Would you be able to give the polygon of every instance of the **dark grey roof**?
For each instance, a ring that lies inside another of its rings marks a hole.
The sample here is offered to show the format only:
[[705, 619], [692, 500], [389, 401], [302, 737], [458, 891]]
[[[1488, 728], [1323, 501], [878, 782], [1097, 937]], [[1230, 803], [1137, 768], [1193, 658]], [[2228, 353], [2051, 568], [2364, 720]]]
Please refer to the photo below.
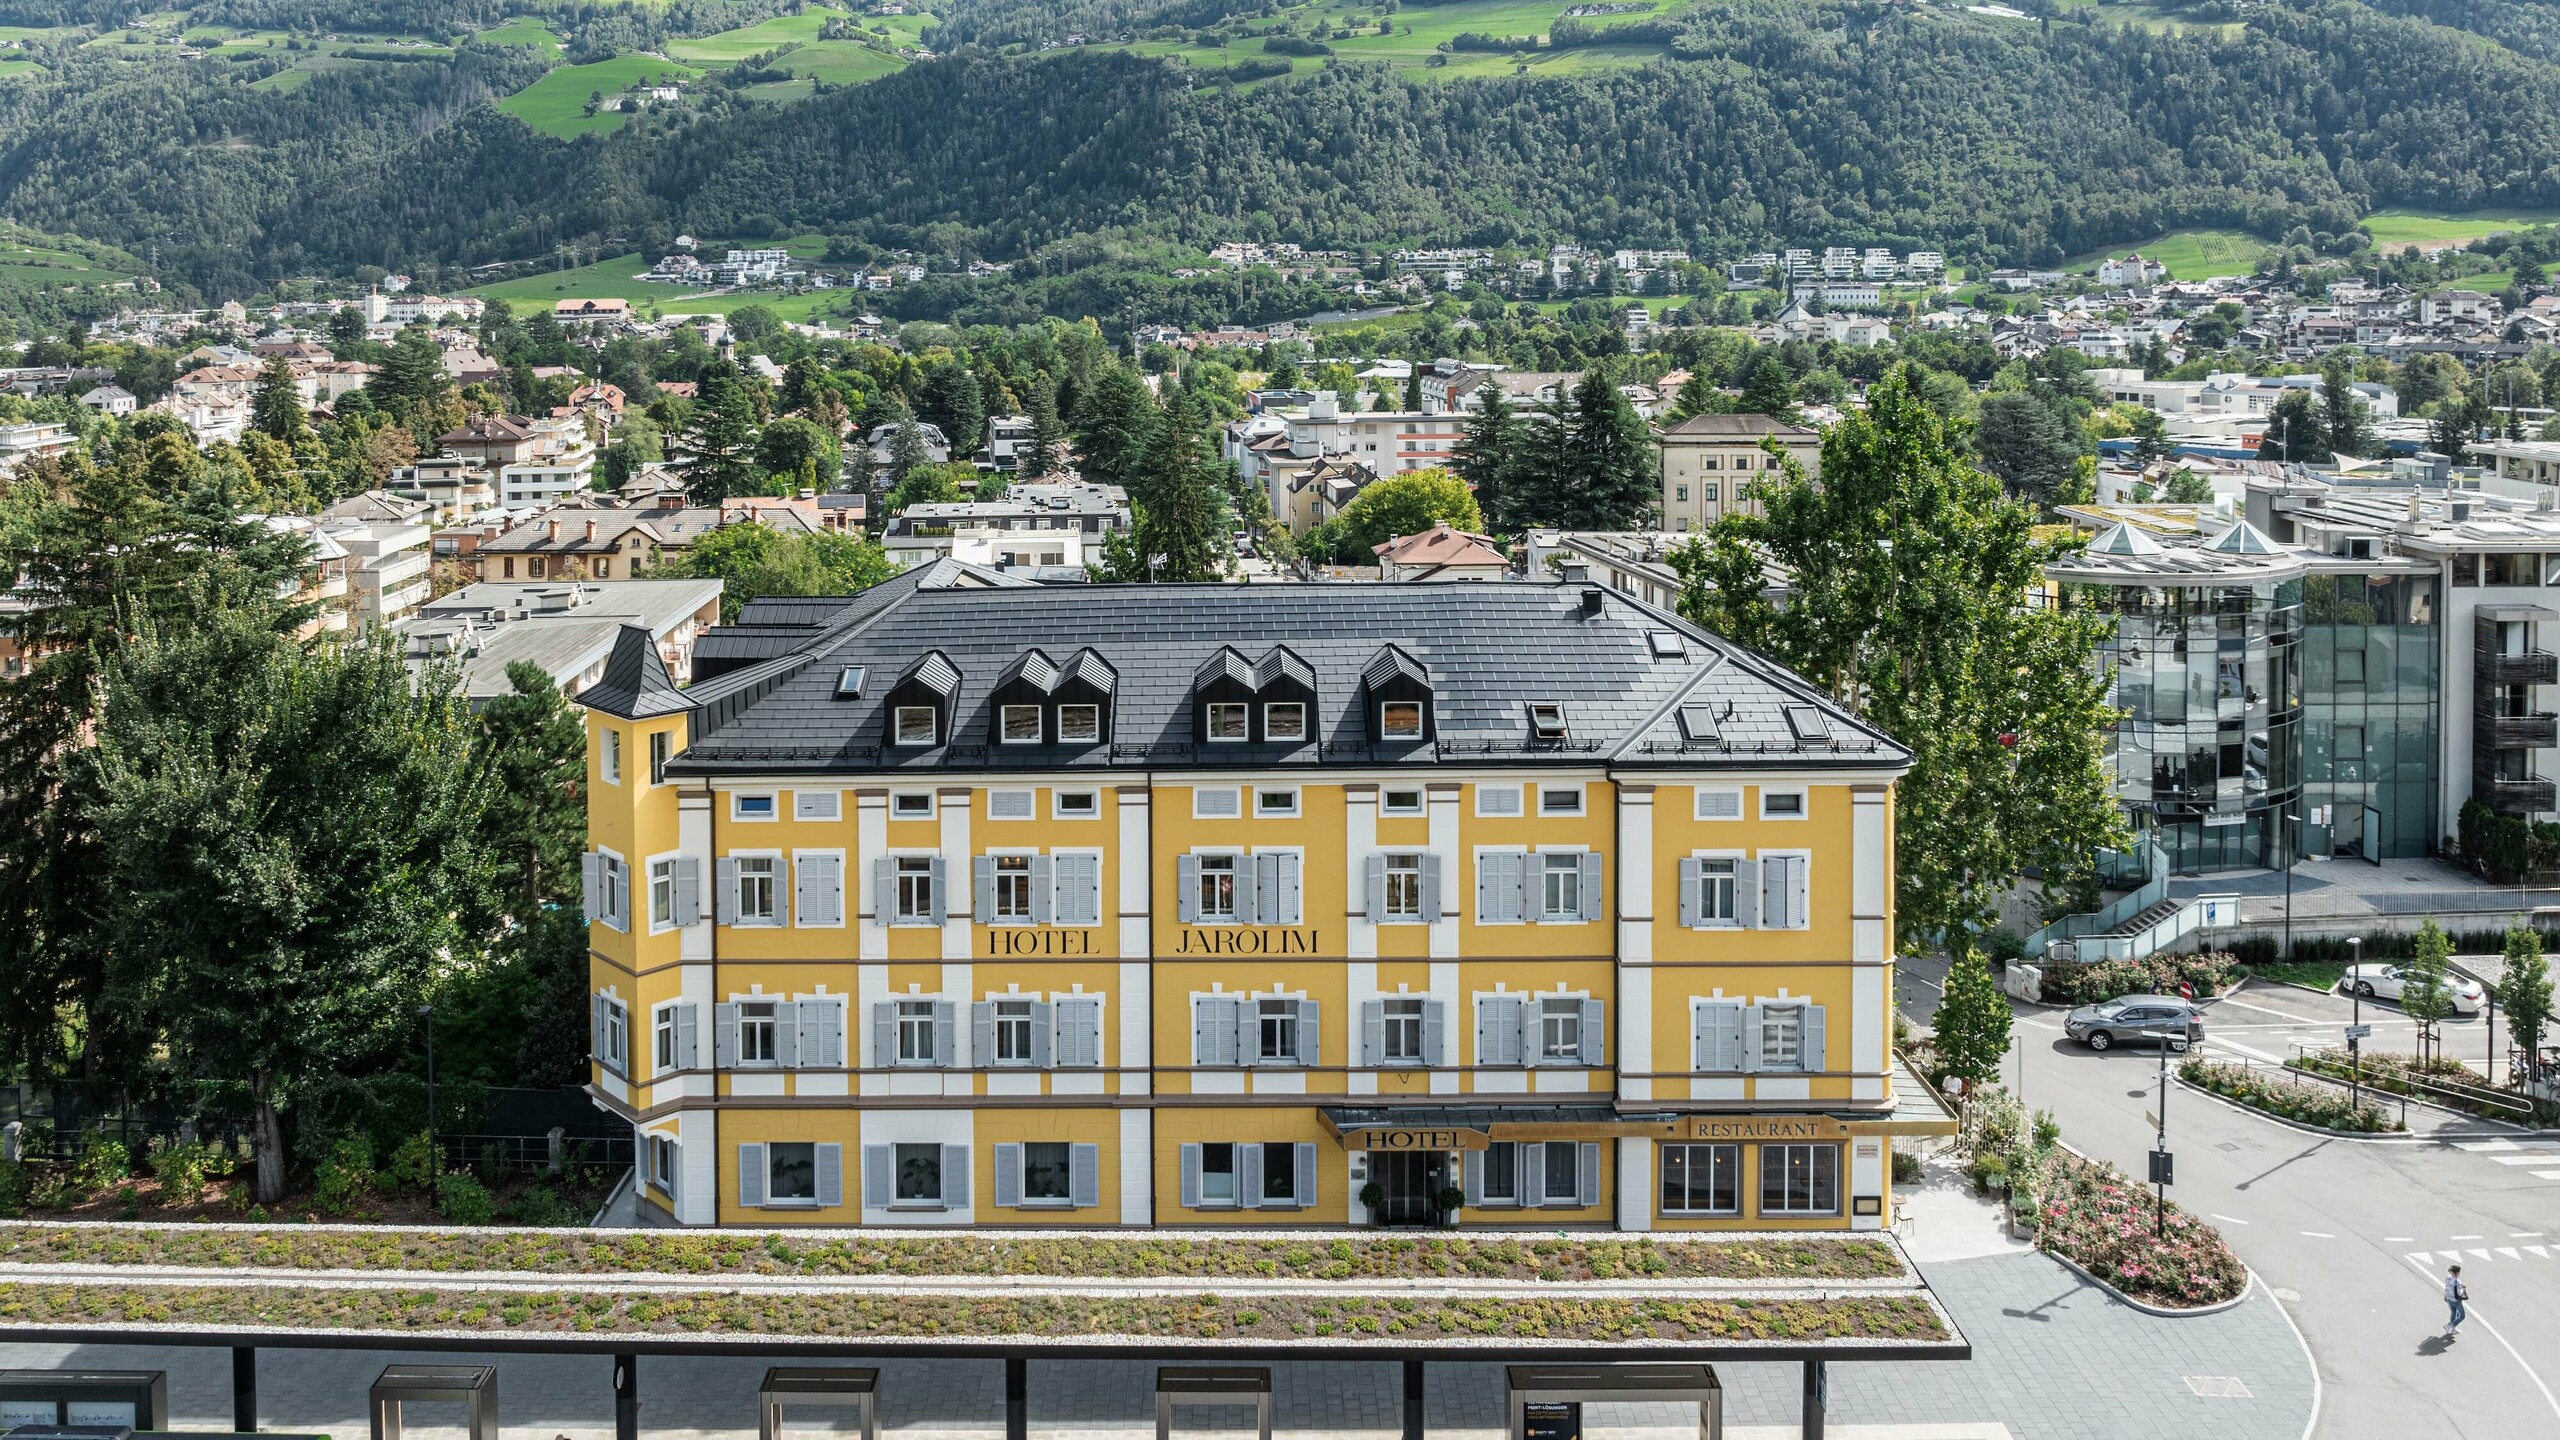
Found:
[[1199, 689], [1221, 680], [1230, 680], [1249, 691], [1258, 688], [1253, 667], [1232, 646], [1222, 646], [1201, 663], [1193, 673], [1193, 689]]
[[648, 628], [627, 624], [620, 628], [601, 678], [578, 695], [580, 704], [628, 719], [640, 719], [689, 711], [696, 703], [674, 685]]
[[1026, 679], [1037, 689], [1046, 692], [1055, 690], [1061, 673], [1044, 653], [1036, 649], [1026, 651], [998, 677], [998, 687], [1008, 685], [1019, 679]]
[[1110, 663], [1096, 651], [1088, 647], [1079, 651], [1071, 660], [1063, 673], [1060, 683], [1081, 683], [1107, 696], [1116, 690], [1117, 676]]
[[1256, 665], [1253, 678], [1255, 690], [1260, 690], [1282, 678], [1310, 688], [1316, 683], [1312, 668], [1284, 646], [1274, 646]]
[[[801, 648], [694, 688], [705, 705], [676, 772], [694, 775], [788, 771], [860, 773], [946, 769], [1365, 764], [1605, 763], [1624, 768], [1690, 769], [1785, 764], [1899, 771], [1908, 755], [1784, 669], [1619, 593], [1577, 583], [1486, 581], [1463, 586], [1325, 585], [1095, 585], [1075, 588], [931, 589], [890, 582], [818, 627]], [[1031, 649], [1076, 656], [1068, 673], [1109, 666], [1114, 710], [1110, 744], [1001, 747], [967, 741], [989, 733], [989, 698], [1005, 674]], [[1206, 744], [1195, 739], [1194, 685], [1204, 671], [1254, 686], [1254, 667], [1243, 658], [1283, 645], [1307, 671], [1318, 699], [1307, 744]], [[860, 664], [876, 677], [908, 675], [933, 655], [957, 675], [947, 746], [908, 749], [886, 745], [886, 684], [847, 700], [835, 694], [841, 669]], [[1383, 665], [1385, 674], [1422, 672], [1432, 687], [1433, 741], [1370, 742], [1363, 678]], [[1571, 738], [1557, 744], [1533, 741], [1526, 701], [1562, 700], [1572, 717]], [[1714, 741], [1686, 740], [1675, 717], [1682, 703], [1711, 706], [1718, 719]], [[1829, 742], [1802, 741], [1783, 713], [1788, 705], [1816, 707], [1828, 720]], [[1646, 635], [1670, 627], [1692, 638], [1682, 656], [1656, 656]], [[1600, 595], [1597, 612], [1585, 613], [1586, 592]]]
[[1367, 688], [1376, 689], [1396, 680], [1403, 679], [1427, 684], [1428, 677], [1426, 668], [1395, 645], [1390, 644], [1381, 648], [1363, 672], [1363, 683]]

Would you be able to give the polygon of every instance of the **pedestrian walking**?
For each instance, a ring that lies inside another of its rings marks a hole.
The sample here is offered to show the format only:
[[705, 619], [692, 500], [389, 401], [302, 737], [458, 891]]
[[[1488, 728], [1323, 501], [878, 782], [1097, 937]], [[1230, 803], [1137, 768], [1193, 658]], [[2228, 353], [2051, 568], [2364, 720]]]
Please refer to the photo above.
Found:
[[2451, 1341], [2458, 1337], [2458, 1328], [2467, 1317], [2468, 1290], [2461, 1277], [2462, 1267], [2457, 1263], [2450, 1266], [2444, 1280], [2443, 1294], [2449, 1308], [2448, 1322], [2443, 1334], [2444, 1340]]

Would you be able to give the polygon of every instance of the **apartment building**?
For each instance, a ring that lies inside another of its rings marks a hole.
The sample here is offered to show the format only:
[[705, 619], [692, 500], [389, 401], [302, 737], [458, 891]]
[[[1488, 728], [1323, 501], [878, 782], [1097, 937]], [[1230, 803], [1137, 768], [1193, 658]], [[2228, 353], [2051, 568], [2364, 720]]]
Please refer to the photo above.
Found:
[[1781, 450], [1811, 474], [1819, 474], [1821, 436], [1817, 430], [1759, 414], [1700, 414], [1657, 431], [1664, 529], [1676, 531], [1702, 531], [1729, 513], [1738, 513], [1755, 506], [1746, 491], [1753, 481], [1781, 468], [1781, 460], [1763, 449], [1763, 440], [1775, 440]]
[[1129, 530], [1133, 518], [1122, 490], [1084, 482], [1037, 482], [1015, 485], [994, 501], [928, 502], [908, 506], [885, 524], [880, 540], [889, 558], [903, 570], [946, 557], [981, 565], [1016, 567], [1058, 567], [1081, 575], [1086, 564], [1100, 564], [1109, 537]]
[[1892, 1073], [1892, 796], [1909, 756], [1767, 661], [1589, 583], [941, 589], [914, 571], [854, 598], [758, 601], [697, 644], [691, 688], [673, 684], [646, 632], [627, 630], [584, 704], [590, 740], [591, 1094], [639, 1129], [644, 1206], [678, 1225], [1179, 1226], [1438, 1223], [1446, 1192], [1469, 1228], [1876, 1229], [1888, 1223], [1891, 1138], [1952, 1128], [1927, 1096]]
[[492, 474], [501, 505], [512, 506], [544, 503], [589, 487], [597, 458], [582, 416], [537, 417], [506, 415], [474, 415], [462, 428], [437, 438], [442, 453], [475, 462]]

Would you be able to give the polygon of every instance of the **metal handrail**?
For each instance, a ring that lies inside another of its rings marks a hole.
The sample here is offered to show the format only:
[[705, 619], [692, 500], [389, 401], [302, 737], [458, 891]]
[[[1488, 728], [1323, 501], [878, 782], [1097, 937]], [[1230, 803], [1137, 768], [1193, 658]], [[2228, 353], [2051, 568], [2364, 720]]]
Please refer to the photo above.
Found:
[[[2407, 1098], [2430, 1096], [2450, 1101], [2460, 1101], [2530, 1116], [2536, 1108], [2532, 1103], [2485, 1087], [2453, 1086], [2414, 1078], [2404, 1070], [2365, 1070], [2358, 1081], [2309, 1067], [2319, 1054], [2298, 1041], [2290, 1045], [2296, 1056], [2281, 1067], [2289, 1074], [2306, 1076], [2337, 1085], [2357, 1084], [2384, 1093], [2399, 1094]], [[2335, 1063], [2321, 1059], [2323, 1065]]]
[[2029, 957], [2041, 957], [2050, 943], [2102, 933], [2167, 898], [2169, 867], [2166, 851], [2156, 843], [2144, 847], [2148, 877], [2144, 883], [2094, 913], [2061, 917], [2027, 936], [2026, 947]]

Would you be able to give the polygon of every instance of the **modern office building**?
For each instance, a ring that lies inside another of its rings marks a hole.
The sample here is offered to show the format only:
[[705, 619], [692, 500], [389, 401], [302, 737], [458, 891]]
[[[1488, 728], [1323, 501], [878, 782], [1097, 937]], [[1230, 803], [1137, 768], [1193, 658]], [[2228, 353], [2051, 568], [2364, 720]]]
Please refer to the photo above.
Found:
[[1929, 1095], [1893, 1074], [1892, 794], [1909, 756], [1770, 662], [1592, 583], [938, 589], [916, 571], [852, 598], [758, 601], [697, 646], [693, 684], [679, 689], [638, 630], [579, 698], [589, 721], [593, 1096], [639, 1129], [644, 1205], [673, 1224], [1147, 1226], [1436, 1223], [1449, 1202], [1464, 1226], [1873, 1229], [1888, 1223], [1891, 1137], [1951, 1129]]

